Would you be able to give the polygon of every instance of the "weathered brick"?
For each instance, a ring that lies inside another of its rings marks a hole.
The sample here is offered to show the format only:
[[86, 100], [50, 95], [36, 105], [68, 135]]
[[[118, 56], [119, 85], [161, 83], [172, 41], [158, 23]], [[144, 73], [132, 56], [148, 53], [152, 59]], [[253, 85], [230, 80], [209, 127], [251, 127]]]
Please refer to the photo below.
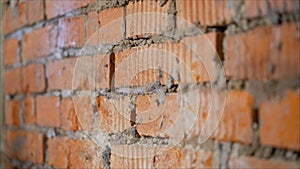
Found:
[[46, 86], [45, 76], [44, 65], [42, 64], [31, 64], [22, 68], [22, 91], [26, 93], [29, 92], [41, 92], [45, 90]]
[[118, 42], [123, 39], [124, 23], [123, 18], [124, 14], [122, 6], [118, 8], [112, 8], [103, 10], [98, 13], [98, 14], [94, 13], [90, 13], [88, 16], [88, 37], [89, 39], [88, 44], [92, 45], [107, 44], [114, 43]]
[[177, 19], [177, 26], [180, 28], [185, 28], [187, 25], [186, 21], [193, 23], [197, 23], [198, 22], [202, 25], [221, 25], [228, 24], [232, 20], [234, 12], [234, 1], [227, 0], [223, 1], [213, 0], [203, 0], [199, 1], [189, 0], [177, 0], [176, 3], [176, 7], [178, 12], [177, 16], [183, 18], [181, 19]]
[[66, 138], [50, 138], [48, 141], [47, 145], [48, 147], [48, 164], [54, 167], [59, 168], [67, 168], [68, 166], [68, 156], [70, 151], [69, 148], [69, 140]]
[[11, 69], [5, 71], [5, 89], [6, 93], [11, 94], [15, 94], [20, 92], [21, 90], [21, 85], [20, 85], [22, 81], [21, 77], [22, 71], [20, 67], [19, 68]]
[[31, 24], [44, 19], [44, 8], [43, 1], [26, 1], [27, 9], [27, 16], [28, 24]]
[[17, 63], [19, 59], [18, 58], [18, 39], [14, 38], [10, 38], [12, 39], [5, 40], [4, 45], [4, 64], [7, 65], [11, 65]]
[[227, 141], [229, 142], [232, 141], [238, 142], [246, 144], [250, 144], [252, 140], [253, 134], [252, 126], [253, 116], [254, 100], [253, 96], [249, 93], [244, 91], [230, 91], [227, 95], [225, 108], [221, 122], [214, 135], [218, 140]]
[[183, 124], [182, 122], [184, 117], [181, 113], [183, 108], [182, 102], [182, 98], [180, 94], [171, 94], [167, 95], [163, 103], [158, 104], [159, 99], [156, 94], [154, 95], [137, 96], [136, 105], [136, 114], [137, 130], [140, 135], [152, 136], [154, 137], [159, 136], [164, 137], [179, 138], [184, 135]]
[[279, 103], [268, 101], [265, 102], [261, 105], [259, 114], [260, 124], [260, 142], [264, 145], [268, 145], [296, 150], [300, 150], [300, 143], [299, 136], [300, 138], [299, 132], [295, 131], [295, 129], [298, 129], [300, 125], [299, 122], [299, 93], [294, 91], [289, 91]]
[[20, 111], [21, 105], [20, 101], [16, 100], [10, 100], [6, 101], [6, 107], [5, 120], [7, 125], [20, 126], [21, 124], [21, 118]]
[[44, 150], [43, 135], [38, 133], [32, 132], [23, 131], [19, 130], [21, 131], [6, 131], [5, 134], [5, 140], [6, 152], [9, 157], [14, 157], [20, 160], [25, 161], [42, 164], [44, 160], [44, 156], [43, 152]]
[[26, 124], [35, 124], [36, 122], [35, 107], [35, 101], [34, 97], [31, 97], [29, 96], [25, 98], [24, 103], [24, 119]]
[[78, 128], [81, 129], [85, 130], [89, 130], [93, 129], [94, 120], [96, 120], [97, 119], [93, 119], [94, 109], [93, 105], [95, 105], [96, 104], [92, 102], [91, 97], [89, 94], [79, 94], [77, 95], [72, 97], [76, 115], [78, 120]]
[[41, 57], [46, 56], [54, 52], [56, 45], [57, 28], [56, 25], [51, 25], [35, 30], [24, 35], [22, 42], [22, 60], [23, 62]]
[[295, 162], [291, 162], [279, 160], [269, 160], [261, 159], [253, 157], [238, 157], [234, 158], [231, 158], [229, 162], [230, 168], [271, 168], [275, 169], [284, 168], [300, 168], [300, 167], [299, 163]]
[[57, 16], [65, 14], [69, 12], [78, 8], [87, 6], [88, 5], [93, 2], [95, 2], [95, 0], [77, 1], [70, 1], [52, 0], [46, 0], [45, 3], [46, 9], [46, 13], [47, 19], [50, 19]]
[[106, 132], [121, 132], [130, 127], [131, 127], [131, 122], [130, 124], [131, 118], [131, 112], [130, 103], [131, 105], [130, 97], [126, 96], [127, 97], [117, 98], [113, 98], [109, 99], [101, 96], [97, 98], [97, 105], [99, 110], [99, 114], [100, 114], [98, 119], [99, 121], [99, 129]]
[[58, 127], [60, 126], [60, 122], [59, 109], [60, 104], [59, 97], [43, 96], [38, 96], [36, 99], [36, 112], [37, 124], [41, 126]]
[[170, 1], [169, 1], [162, 7], [160, 7], [160, 5], [158, 1], [138, 1], [136, 2], [129, 2], [129, 3], [126, 7], [126, 37], [131, 37], [140, 36], [144, 34], [158, 34], [162, 32], [167, 30], [167, 25], [168, 21], [167, 12], [169, 7]]
[[60, 116], [61, 128], [65, 130], [77, 130], [78, 126], [77, 118], [73, 103], [72, 99], [68, 98], [61, 100], [60, 113], [61, 113]]
[[73, 17], [63, 18], [59, 20], [59, 35], [57, 41], [58, 46], [61, 47], [81, 47], [84, 45], [86, 36], [85, 33], [85, 16], [77, 16]]
[[279, 12], [281, 13], [286, 12], [290, 12], [296, 9], [299, 9], [299, 1], [291, 0], [270, 0], [272, 1], [265, 0], [261, 0], [259, 1], [245, 1], [244, 9], [245, 9], [244, 13], [245, 17], [253, 18], [256, 17], [261, 17], [267, 15], [268, 13], [275, 12]]
[[63, 89], [71, 89], [72, 87], [72, 80], [74, 68], [76, 61], [75, 59], [64, 59], [60, 60], [49, 62], [47, 67], [48, 77], [48, 90]]
[[69, 164], [68, 168], [103, 168], [101, 160], [101, 158], [98, 154], [99, 149], [93, 142], [86, 140], [70, 140], [69, 145], [70, 146], [69, 149], [70, 150], [68, 158]]
[[3, 12], [3, 18], [2, 22], [3, 28], [3, 33], [6, 34], [7, 34], [20, 28], [25, 25], [26, 25], [27, 21], [27, 11], [26, 2], [21, 2], [17, 5], [12, 7], [7, 7]]
[[299, 76], [300, 72], [298, 69], [297, 61], [298, 57], [298, 47], [300, 42], [300, 38], [296, 36], [297, 34], [297, 30], [296, 25], [291, 23], [278, 26], [265, 26], [256, 28], [248, 32], [229, 36], [226, 37], [225, 62], [225, 72], [228, 77], [239, 79], [251, 79], [264, 80], [272, 78], [273, 79], [281, 79]]

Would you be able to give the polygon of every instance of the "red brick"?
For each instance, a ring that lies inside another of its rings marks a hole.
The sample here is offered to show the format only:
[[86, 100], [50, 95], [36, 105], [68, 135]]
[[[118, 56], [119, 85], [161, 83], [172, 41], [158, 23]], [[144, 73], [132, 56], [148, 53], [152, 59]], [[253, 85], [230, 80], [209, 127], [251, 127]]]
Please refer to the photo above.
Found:
[[78, 126], [77, 125], [77, 118], [74, 107], [72, 99], [68, 98], [61, 100], [60, 113], [61, 113], [60, 118], [61, 124], [61, 128], [65, 130], [77, 130]]
[[234, 12], [233, 5], [234, 7], [234, 2], [229, 0], [222, 1], [214, 0], [204, 0], [200, 1], [188, 0], [177, 0], [176, 3], [176, 7], [178, 12], [177, 16], [183, 18], [181, 19], [177, 19], [177, 25], [179, 28], [183, 28], [187, 26], [186, 20], [187, 21], [191, 23], [195, 23], [200, 22], [201, 25], [222, 25], [227, 24], [232, 20]]
[[47, 0], [45, 1], [46, 9], [46, 13], [47, 19], [50, 19], [57, 16], [62, 15], [78, 8], [84, 7], [95, 1], [95, 0], [77, 1], [70, 1], [52, 0]]
[[59, 127], [60, 125], [59, 107], [60, 105], [59, 97], [43, 96], [38, 96], [36, 99], [36, 111], [37, 124], [41, 126], [55, 127]]
[[124, 14], [122, 6], [118, 8], [113, 8], [107, 9], [100, 11], [98, 15], [96, 13], [92, 13], [88, 15], [88, 30], [89, 44], [94, 45], [105, 44], [110, 43], [114, 43], [118, 42], [123, 39], [123, 29], [124, 23], [123, 18]]
[[5, 134], [5, 142], [6, 152], [9, 157], [14, 157], [20, 160], [25, 161], [42, 164], [44, 160], [43, 149], [44, 151], [43, 136], [44, 135], [38, 133], [23, 131], [6, 131]]
[[26, 2], [27, 8], [27, 14], [28, 24], [31, 24], [44, 19], [44, 8], [43, 1], [28, 1]]
[[299, 136], [300, 138], [299, 132], [295, 131], [295, 130], [299, 129], [300, 124], [299, 123], [299, 104], [300, 100], [299, 97], [299, 93], [294, 91], [289, 91], [279, 103], [268, 101], [265, 102], [261, 105], [259, 114], [260, 120], [260, 142], [264, 145], [269, 145], [277, 147], [293, 149], [299, 151], [300, 149], [300, 143]]
[[72, 81], [74, 68], [76, 61], [75, 59], [61, 59], [63, 60], [51, 61], [47, 67], [48, 77], [48, 90], [63, 89], [72, 89]]
[[239, 157], [235, 158], [231, 158], [229, 162], [230, 168], [271, 168], [275, 169], [284, 168], [300, 168], [300, 167], [299, 163], [295, 162], [291, 162], [279, 160], [270, 160], [260, 159], [253, 157]]
[[270, 12], [278, 12], [282, 13], [285, 12], [290, 12], [294, 10], [299, 8], [299, 1], [291, 0], [274, 0], [269, 1], [265, 0], [262, 0], [258, 1], [245, 1], [245, 6], [244, 4], [245, 10], [244, 16], [251, 18], [257, 17], [261, 17], [266, 15]]
[[2, 22], [3, 28], [3, 33], [6, 34], [7, 34], [20, 28], [25, 25], [26, 25], [27, 21], [27, 11], [26, 2], [19, 2], [17, 6], [13, 7], [9, 7], [3, 11], [3, 18]]
[[99, 149], [95, 143], [92, 142], [87, 140], [70, 140], [69, 145], [70, 146], [69, 149], [70, 150], [68, 158], [69, 164], [68, 168], [102, 168], [101, 157], [98, 155]]
[[92, 130], [93, 128], [94, 121], [93, 117], [94, 111], [94, 106], [93, 108], [94, 103], [91, 101], [91, 97], [90, 94], [79, 94], [72, 97], [76, 115], [78, 120], [78, 125], [79, 129], [88, 130]]
[[171, 148], [164, 146], [137, 145], [112, 145], [111, 150], [112, 153], [111, 158], [111, 168], [200, 168], [212, 168], [212, 153], [210, 152], [194, 150], [189, 149]]
[[56, 25], [50, 25], [39, 29], [37, 29], [24, 35], [22, 42], [22, 62], [46, 56], [54, 52], [56, 45], [57, 28]]
[[7, 125], [20, 126], [21, 124], [21, 120], [20, 111], [21, 105], [20, 101], [16, 100], [8, 100], [10, 101], [6, 101], [6, 115], [5, 113], [6, 120], [5, 120]]
[[23, 68], [22, 73], [22, 91], [26, 93], [29, 92], [40, 92], [44, 91], [46, 87], [45, 76], [44, 65], [42, 64], [31, 64]]
[[59, 22], [59, 35], [57, 41], [59, 47], [81, 47], [84, 45], [86, 36], [85, 33], [85, 17], [83, 16], [75, 16], [77, 17], [72, 17], [60, 19]]
[[259, 27], [245, 33], [229, 36], [226, 39], [227, 46], [225, 50], [225, 71], [227, 76], [238, 79], [253, 79], [264, 80], [272, 78], [273, 79], [281, 79], [299, 76], [300, 72], [297, 65], [298, 53], [297, 53], [300, 40], [297, 36], [296, 24], [284, 24], [284, 25], [270, 27], [272, 26]]
[[22, 71], [21, 68], [17, 68], [15, 69], [10, 69], [5, 71], [5, 89], [6, 93], [11, 94], [15, 94], [20, 92], [21, 90], [21, 85], [20, 85], [22, 81], [21, 76]]
[[180, 94], [170, 94], [166, 96], [164, 103], [157, 104], [158, 95], [153, 95], [137, 96], [136, 105], [136, 120], [138, 124], [137, 126], [137, 130], [140, 135], [152, 136], [154, 137], [158, 136], [165, 137], [179, 138], [183, 136], [183, 124], [182, 122], [184, 118], [180, 111], [183, 111], [182, 98]]
[[99, 111], [100, 115], [99, 116], [99, 129], [103, 131], [113, 133], [117, 132], [121, 132], [130, 127], [131, 127], [130, 119], [131, 115], [130, 102], [130, 97], [126, 96], [127, 97], [118, 98], [114, 98], [108, 99], [105, 97], [101, 96], [97, 98], [97, 104]]
[[34, 97], [26, 97], [24, 101], [24, 119], [26, 124], [35, 124], [36, 122], [35, 107], [35, 101]]
[[48, 164], [51, 166], [58, 168], [67, 168], [68, 166], [68, 156], [70, 151], [69, 148], [69, 140], [65, 138], [52, 138], [48, 140]]
[[10, 39], [9, 39], [4, 42], [4, 64], [6, 65], [10, 65], [14, 64], [18, 62], [18, 39], [14, 38]]
[[161, 8], [158, 1], [139, 1], [137, 2], [129, 2], [129, 3], [126, 7], [126, 37], [132, 37], [139, 36], [145, 34], [157, 34], [163, 32], [161, 31], [166, 31], [167, 27], [167, 12], [169, 7], [170, 1], [169, 1], [162, 7]]

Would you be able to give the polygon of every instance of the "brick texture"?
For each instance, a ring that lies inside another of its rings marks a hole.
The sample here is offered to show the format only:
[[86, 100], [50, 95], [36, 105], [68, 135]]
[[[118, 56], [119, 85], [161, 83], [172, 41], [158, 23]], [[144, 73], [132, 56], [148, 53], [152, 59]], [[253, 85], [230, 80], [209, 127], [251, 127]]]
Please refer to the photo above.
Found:
[[17, 63], [19, 59], [18, 58], [18, 39], [14, 38], [10, 39], [9, 39], [5, 41], [4, 46], [4, 64], [7, 65], [11, 65]]
[[45, 74], [44, 65], [40, 64], [32, 64], [25, 67], [23, 67], [22, 74], [22, 91], [26, 93], [27, 92], [40, 92], [44, 91], [46, 87], [46, 83]]
[[41, 126], [58, 127], [60, 126], [60, 120], [59, 111], [60, 101], [58, 97], [44, 96], [38, 96], [36, 99], [36, 112], [37, 124]]
[[26, 124], [35, 124], [36, 122], [35, 104], [35, 98], [30, 96], [28, 96], [24, 101], [24, 119]]
[[68, 156], [70, 151], [69, 148], [68, 142], [69, 140], [65, 138], [52, 138], [47, 141], [48, 150], [48, 164], [54, 167], [59, 168], [67, 168], [68, 166]]
[[21, 104], [20, 101], [16, 100], [8, 100], [10, 101], [6, 101], [6, 107], [5, 120], [7, 125], [20, 126], [21, 124], [21, 116], [20, 112], [21, 108]]

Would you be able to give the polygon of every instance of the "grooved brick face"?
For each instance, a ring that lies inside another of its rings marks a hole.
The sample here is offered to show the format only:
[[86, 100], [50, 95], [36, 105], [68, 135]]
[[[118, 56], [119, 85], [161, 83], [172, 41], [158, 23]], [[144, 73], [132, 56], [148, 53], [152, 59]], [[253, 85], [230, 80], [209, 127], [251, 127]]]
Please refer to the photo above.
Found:
[[242, 143], [246, 144], [250, 144], [252, 140], [253, 134], [252, 128], [253, 116], [254, 100], [253, 96], [249, 93], [245, 91], [230, 91], [227, 95], [225, 108], [222, 119], [214, 135], [216, 139], [223, 141], [233, 141]]
[[14, 64], [18, 62], [18, 39], [14, 38], [10, 39], [9, 39], [4, 42], [4, 64], [6, 65], [10, 65]]
[[5, 141], [6, 153], [7, 153], [9, 157], [13, 157], [23, 161], [28, 161], [30, 162], [42, 164], [44, 160], [44, 156], [43, 152], [44, 150], [43, 135], [38, 133], [19, 130], [20, 131], [13, 131], [7, 130], [5, 133]]
[[58, 47], [81, 47], [84, 45], [85, 41], [86, 32], [85, 27], [85, 16], [75, 16], [77, 17], [72, 17], [60, 19], [59, 22], [58, 27], [59, 25], [59, 35], [57, 41]]
[[259, 114], [260, 122], [260, 142], [265, 145], [268, 145], [277, 147], [286, 148], [298, 151], [300, 150], [299, 130], [295, 130], [300, 128], [299, 119], [299, 104], [300, 100], [299, 97], [299, 93], [295, 91], [288, 91], [285, 95], [280, 102], [277, 103], [269, 101], [262, 103]]
[[236, 79], [250, 79], [257, 80], [278, 79], [282, 79], [296, 77], [300, 74], [298, 67], [299, 49], [300, 40], [299, 36], [291, 36], [291, 34], [296, 35], [297, 31], [296, 25], [292, 23], [278, 26], [265, 26], [256, 28], [245, 33], [228, 36], [225, 40], [226, 45], [225, 54], [225, 72], [228, 77]]
[[59, 127], [60, 125], [60, 119], [59, 108], [60, 104], [59, 97], [45, 96], [38, 96], [36, 99], [36, 111], [37, 124], [41, 126], [55, 127]]
[[6, 101], [6, 107], [5, 120], [7, 125], [20, 126], [21, 124], [21, 118], [20, 111], [21, 105], [20, 101], [16, 100], [8, 100], [10, 101]]
[[46, 56], [54, 52], [54, 51], [56, 47], [56, 43], [57, 29], [56, 25], [50, 25], [45, 27], [34, 30], [24, 35], [22, 42], [22, 60], [23, 62], [27, 61]]

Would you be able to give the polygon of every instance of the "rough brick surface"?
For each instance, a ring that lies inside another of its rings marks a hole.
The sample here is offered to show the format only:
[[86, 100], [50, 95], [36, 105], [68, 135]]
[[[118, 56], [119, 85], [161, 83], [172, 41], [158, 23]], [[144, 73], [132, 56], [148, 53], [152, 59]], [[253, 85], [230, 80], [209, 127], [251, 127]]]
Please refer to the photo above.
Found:
[[21, 90], [21, 85], [20, 85], [22, 81], [21, 77], [22, 71], [20, 67], [19, 68], [6, 70], [5, 73], [5, 89], [6, 93], [11, 94], [15, 94], [20, 92]]
[[[22, 42], [22, 60], [23, 62], [41, 57], [46, 56], [54, 52], [56, 45], [57, 29], [56, 25], [50, 25], [43, 28], [37, 29], [24, 35]], [[40, 50], [35, 50], [38, 49]]]
[[18, 39], [14, 38], [13, 38], [6, 40], [4, 43], [4, 64], [7, 65], [11, 65], [17, 63], [19, 59], [18, 58]]
[[59, 22], [58, 27], [59, 25], [59, 35], [57, 41], [59, 47], [82, 47], [85, 42], [86, 35], [85, 31], [85, 17], [83, 16], [75, 16], [77, 17], [72, 17], [60, 19]]
[[224, 110], [222, 119], [218, 128], [215, 133], [215, 137], [220, 140], [227, 141], [235, 141], [247, 144], [250, 144], [252, 140], [253, 135], [252, 124], [253, 120], [253, 116], [254, 100], [252, 95], [247, 92], [243, 91], [229, 91], [226, 100], [225, 110]]
[[17, 29], [21, 28], [23, 26], [27, 23], [27, 19], [26, 17], [27, 13], [26, 2], [20, 2], [17, 6], [9, 7], [6, 8], [3, 12], [3, 21], [2, 19], [3, 27], [3, 33], [6, 34], [16, 30]]
[[36, 99], [36, 112], [37, 124], [41, 126], [58, 127], [60, 126], [60, 119], [59, 108], [60, 104], [59, 97], [43, 96], [38, 96]]
[[61, 128], [65, 130], [76, 130], [78, 128], [76, 112], [75, 111], [72, 99], [68, 98], [61, 100], [60, 111], [60, 116]]
[[272, 168], [276, 169], [283, 168], [300, 168], [300, 167], [299, 163], [293, 162], [288, 162], [280, 160], [268, 160], [260, 159], [253, 157], [240, 157], [238, 158], [234, 158], [230, 159], [230, 167], [233, 168]]
[[251, 79], [264, 80], [272, 78], [278, 79], [294, 77], [300, 75], [297, 62], [300, 39], [296, 36], [291, 37], [287, 34], [291, 33], [296, 34], [296, 24], [283, 24], [285, 25], [271, 27], [271, 26], [258, 27], [245, 33], [233, 35], [226, 38], [225, 63], [226, 76], [241, 79]]
[[46, 87], [46, 83], [44, 65], [42, 64], [31, 64], [23, 68], [22, 73], [22, 91], [26, 93], [27, 92], [40, 92], [44, 91]]
[[59, 168], [67, 168], [68, 166], [68, 162], [69, 148], [68, 139], [64, 138], [52, 138], [47, 141], [48, 150], [48, 164], [54, 167]]
[[26, 124], [35, 124], [36, 120], [35, 107], [35, 101], [34, 97], [29, 96], [25, 98], [24, 103], [24, 119]]
[[[291, 149], [300, 151], [300, 143], [299, 136], [300, 138], [299, 130], [293, 130], [299, 128], [300, 124], [299, 123], [299, 93], [294, 91], [289, 91], [279, 103], [275, 103], [270, 101], [265, 102], [261, 105], [259, 114], [260, 120], [260, 140], [262, 144]], [[292, 132], [285, 132], [290, 131]]]
[[33, 162], [34, 163], [43, 163], [44, 159], [44, 152], [43, 154], [44, 149], [43, 136], [44, 135], [33, 132], [21, 131], [6, 131], [5, 134], [5, 141], [6, 151], [9, 157], [14, 157], [20, 160]]
[[27, 14], [28, 24], [31, 24], [44, 19], [44, 6], [43, 1], [27, 1], [27, 9], [28, 13]]
[[5, 122], [7, 125], [20, 126], [21, 124], [21, 116], [20, 112], [21, 108], [21, 104], [20, 101], [16, 100], [8, 100], [10, 101], [6, 101]]

